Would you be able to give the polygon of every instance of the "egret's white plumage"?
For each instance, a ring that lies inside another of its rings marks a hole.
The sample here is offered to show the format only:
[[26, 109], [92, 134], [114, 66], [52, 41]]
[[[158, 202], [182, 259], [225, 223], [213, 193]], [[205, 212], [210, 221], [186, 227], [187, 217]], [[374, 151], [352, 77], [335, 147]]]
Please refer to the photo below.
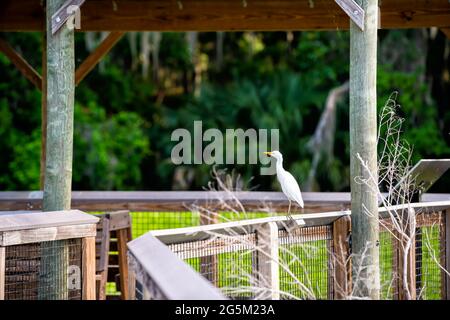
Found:
[[283, 162], [283, 158], [282, 154], [279, 151], [265, 152], [265, 154], [272, 157], [276, 159], [276, 170], [277, 178], [281, 186], [283, 192], [289, 200], [289, 205], [288, 216], [290, 213], [291, 201], [295, 201], [302, 209], [304, 206], [304, 204], [299, 186], [293, 175], [284, 169], [282, 164]]

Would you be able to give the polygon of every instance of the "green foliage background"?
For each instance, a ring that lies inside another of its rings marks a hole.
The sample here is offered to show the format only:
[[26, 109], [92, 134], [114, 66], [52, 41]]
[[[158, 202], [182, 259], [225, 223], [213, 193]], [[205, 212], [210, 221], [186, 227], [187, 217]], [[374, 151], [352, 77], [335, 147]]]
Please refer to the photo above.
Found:
[[[301, 185], [306, 179], [311, 166], [312, 153], [306, 146], [317, 125], [329, 91], [348, 80], [349, 34], [345, 31], [333, 32], [315, 32], [225, 33], [223, 60], [219, 65], [216, 56], [216, 33], [200, 33], [195, 51], [190, 48], [184, 33], [163, 33], [159, 49], [158, 79], [153, 78], [151, 69], [142, 74], [142, 57], [134, 55], [128, 38], [123, 38], [104, 60], [76, 89], [73, 186], [74, 190], [167, 190], [180, 188], [175, 177], [176, 167], [170, 161], [171, 148], [177, 143], [170, 141], [171, 132], [178, 127], [192, 130], [194, 120], [203, 120], [203, 129], [214, 128], [224, 131], [228, 128], [280, 128], [280, 148], [284, 155], [286, 168], [297, 177]], [[448, 91], [444, 91], [444, 99], [432, 91], [433, 74], [429, 71], [429, 61], [436, 53], [430, 50], [432, 40], [427, 31], [380, 31], [378, 82], [378, 104], [380, 108], [394, 90], [398, 90], [402, 116], [406, 119], [404, 136], [414, 148], [414, 159], [450, 156], [449, 126]], [[0, 57], [0, 190], [39, 190], [41, 95], [14, 67], [4, 55]], [[349, 168], [348, 97], [338, 104], [333, 159], [323, 159], [316, 176], [315, 189], [323, 191], [346, 191], [349, 186]], [[5, 34], [8, 41], [39, 71], [41, 62], [41, 35], [36, 33]], [[253, 178], [251, 185], [262, 190], [278, 188], [273, 177], [261, 176], [257, 165], [229, 166], [238, 171], [247, 181]], [[194, 165], [186, 168], [193, 176], [183, 188], [200, 189], [210, 180], [210, 165]], [[77, 65], [89, 54], [84, 34], [76, 34]], [[448, 49], [447, 64], [440, 66], [445, 88], [448, 88]], [[194, 82], [197, 75], [201, 75], [201, 84]], [[436, 191], [445, 191], [445, 184], [441, 184]]]

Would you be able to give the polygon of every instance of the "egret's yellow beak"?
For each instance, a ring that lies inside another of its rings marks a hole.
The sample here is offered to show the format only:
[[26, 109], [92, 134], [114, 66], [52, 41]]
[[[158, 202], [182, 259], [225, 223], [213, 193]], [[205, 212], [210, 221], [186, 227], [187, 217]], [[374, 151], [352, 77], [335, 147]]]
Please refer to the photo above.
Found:
[[265, 155], [270, 156], [272, 155], [272, 152], [264, 152]]

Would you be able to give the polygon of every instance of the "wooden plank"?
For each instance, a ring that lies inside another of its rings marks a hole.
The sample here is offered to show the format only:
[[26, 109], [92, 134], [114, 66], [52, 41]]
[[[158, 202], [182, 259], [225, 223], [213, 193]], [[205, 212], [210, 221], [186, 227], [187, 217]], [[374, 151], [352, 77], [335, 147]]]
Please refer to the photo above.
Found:
[[450, 39], [450, 27], [448, 28], [441, 28], [440, 30], [445, 34], [448, 39]]
[[[73, 191], [71, 208], [86, 211], [106, 211], [120, 210], [164, 212], [173, 211], [189, 211], [192, 204], [220, 210], [218, 198], [229, 203], [234, 199], [238, 199], [247, 211], [260, 211], [264, 212], [269, 208], [276, 212], [286, 212], [288, 205], [287, 199], [282, 192], [259, 192], [255, 191], [227, 193], [223, 192], [195, 191], [138, 191]], [[311, 213], [346, 210], [350, 209], [350, 193], [328, 192], [306, 192], [302, 193], [305, 202], [305, 213]], [[0, 191], [0, 210], [4, 211], [17, 210], [40, 210], [42, 206], [42, 191]], [[450, 194], [429, 194], [422, 195], [422, 202], [433, 202], [450, 201]]]
[[3, 39], [0, 38], [0, 52], [3, 52], [16, 67], [37, 89], [42, 90], [42, 79], [38, 72], [19, 54]]
[[[225, 192], [191, 191], [182, 192], [172, 191], [141, 191], [137, 192], [129, 191], [80, 191], [72, 193], [72, 208], [88, 211], [105, 211], [120, 210], [143, 211], [188, 211], [193, 204], [219, 210], [223, 207], [220, 201], [233, 201], [237, 198], [247, 210], [264, 210], [271, 209], [280, 212], [286, 212], [288, 205], [287, 199], [282, 192], [239, 192], [229, 193]], [[307, 212], [321, 212], [348, 209], [350, 204], [350, 193], [331, 193], [307, 192], [302, 194], [305, 202]], [[42, 192], [37, 191], [29, 192], [0, 192], [0, 210], [37, 210], [41, 208], [42, 198]]]
[[6, 269], [5, 265], [6, 261], [6, 248], [0, 246], [0, 300], [4, 300], [5, 298], [5, 283]]
[[[46, 151], [47, 127], [47, 33], [42, 31], [42, 57], [42, 71], [41, 109], [41, 133], [40, 168], [40, 190], [44, 191], [45, 173]], [[46, 1], [43, 2], [45, 8]]]
[[[200, 273], [215, 286], [218, 286], [219, 276], [218, 272], [219, 264], [218, 256], [215, 254], [210, 254], [212, 255], [207, 255], [200, 258]], [[211, 212], [208, 214], [204, 214], [200, 216], [200, 224], [203, 225], [219, 223], [218, 214], [215, 212]]]
[[138, 263], [132, 263], [132, 268], [136, 275], [137, 279], [142, 280], [143, 287], [152, 293], [152, 299], [187, 300], [221, 300], [226, 299], [221, 292], [189, 266], [181, 260], [167, 247], [149, 233], [135, 240], [128, 243], [128, 247], [131, 257]]
[[135, 274], [132, 268], [131, 267], [130, 258], [128, 255], [129, 271], [129, 277], [128, 282], [129, 286], [128, 288], [129, 296], [129, 300], [136, 300], [136, 279]]
[[53, 227], [49, 227], [33, 229], [21, 230], [7, 231], [3, 232], [0, 241], [0, 245], [7, 246], [38, 242], [59, 240], [95, 236], [96, 230], [95, 224], [83, 224], [79, 225], [61, 226]]
[[[110, 242], [109, 231], [109, 219], [105, 217], [103, 217], [100, 221], [97, 226], [97, 237], [100, 233], [101, 238], [100, 247], [100, 251], [96, 251], [96, 255], [100, 256], [99, 257], [98, 263], [96, 267], [96, 272], [100, 272], [106, 270], [107, 270], [108, 265], [109, 247]], [[100, 231], [98, 225], [101, 224], [101, 229]]]
[[126, 33], [119, 31], [114, 31], [109, 33], [109, 34], [102, 42], [82, 63], [76, 70], [75, 75], [75, 85], [77, 86], [101, 60], [114, 46], [122, 37]]
[[346, 299], [351, 295], [352, 285], [352, 280], [351, 267], [349, 238], [351, 233], [351, 222], [350, 217], [346, 216], [336, 220], [333, 224], [333, 247], [332, 266], [333, 266], [331, 274], [333, 274], [334, 294], [333, 299]]
[[278, 241], [278, 225], [274, 222], [269, 222], [259, 226], [256, 232], [257, 236], [257, 248], [258, 246], [257, 255], [258, 267], [256, 271], [256, 275], [258, 280], [257, 286], [262, 290], [258, 290], [257, 299], [279, 300], [280, 298], [279, 250], [278, 249], [279, 244]]
[[0, 212], [0, 232], [9, 231], [35, 229], [40, 228], [87, 224], [96, 224], [99, 219], [92, 215], [84, 213], [78, 210], [66, 210], [64, 211], [31, 212]]
[[[200, 0], [166, 1], [157, 0], [151, 1], [127, 0], [117, 0], [112, 3], [108, 0], [92, 0], [83, 4], [81, 18], [81, 31], [221, 31], [256, 30], [274, 31], [299, 30], [340, 30], [349, 28], [349, 21], [348, 17], [333, 0], [322, 1], [262, 0], [247, 1], [237, 0], [226, 0], [204, 1]], [[405, 28], [446, 27], [450, 26], [450, 5], [447, 0], [383, 0], [380, 4], [382, 20], [382, 28]], [[42, 7], [40, 1], [34, 0], [23, 0], [19, 1], [0, 1], [0, 31], [42, 31], [44, 28]]]
[[96, 289], [95, 275], [96, 277], [95, 266], [95, 236], [91, 237], [87, 237], [82, 239], [82, 279], [83, 283], [82, 288], [82, 300], [95, 300], [96, 296], [95, 287]]
[[116, 230], [123, 229], [131, 228], [131, 218], [129, 210], [120, 210], [122, 211], [118, 211], [105, 213], [108, 217], [110, 221], [109, 230], [112, 231]]
[[127, 250], [128, 251], [127, 245], [128, 240], [128, 234], [126, 229], [121, 229], [117, 231], [118, 249], [119, 270], [120, 278], [120, 282], [121, 300], [128, 300], [130, 296], [129, 290], [128, 277], [129, 277], [128, 270]]
[[[161, 241], [166, 244], [180, 243], [190, 241], [204, 240], [212, 237], [212, 234], [220, 234], [229, 235], [230, 233], [237, 234], [249, 234], [254, 232], [260, 225], [271, 222], [277, 223], [279, 229], [284, 229], [287, 221], [291, 220], [285, 216], [275, 216], [277, 217], [262, 218], [236, 221], [216, 224], [182, 228], [160, 230], [150, 231], [150, 233]], [[343, 216], [351, 214], [348, 212], [330, 212], [326, 213], [315, 214], [295, 215], [291, 217], [296, 220], [304, 220], [306, 226], [325, 225], [330, 224], [337, 219]]]

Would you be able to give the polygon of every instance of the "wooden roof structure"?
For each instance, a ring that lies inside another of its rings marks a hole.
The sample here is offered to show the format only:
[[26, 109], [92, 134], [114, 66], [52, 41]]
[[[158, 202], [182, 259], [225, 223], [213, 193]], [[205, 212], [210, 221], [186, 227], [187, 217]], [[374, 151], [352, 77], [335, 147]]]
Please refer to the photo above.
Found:
[[[77, 31], [218, 31], [255, 30], [263, 31], [308, 30], [333, 30], [349, 28], [349, 18], [334, 0], [87, 0], [81, 7], [81, 28]], [[381, 28], [412, 28], [439, 27], [448, 33], [450, 29], [450, 2], [446, 0], [380, 0]], [[45, 31], [45, 9], [42, 0], [2, 0], [0, 4], [0, 31]]]

